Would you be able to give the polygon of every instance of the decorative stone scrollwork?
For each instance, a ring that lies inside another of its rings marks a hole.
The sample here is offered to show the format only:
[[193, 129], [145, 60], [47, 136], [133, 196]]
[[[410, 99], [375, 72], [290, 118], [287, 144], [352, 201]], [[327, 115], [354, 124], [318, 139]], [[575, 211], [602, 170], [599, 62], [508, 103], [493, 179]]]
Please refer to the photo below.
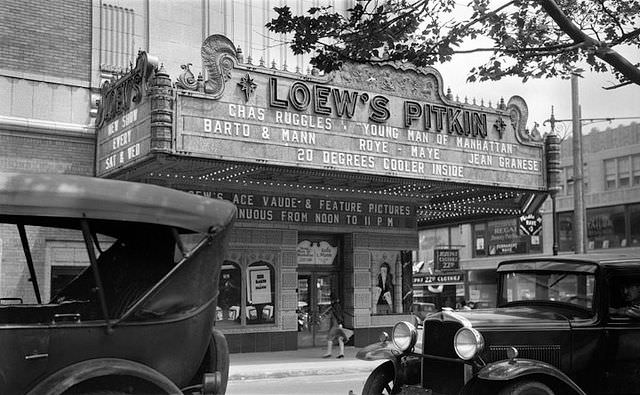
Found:
[[208, 37], [203, 43], [201, 50], [201, 54], [204, 66], [207, 71], [209, 79], [205, 81], [204, 89], [206, 93], [211, 94], [216, 98], [221, 97], [225, 88], [225, 84], [231, 77], [231, 71], [238, 60], [236, 49], [233, 43], [225, 36], [216, 34]]
[[528, 117], [528, 108], [524, 99], [519, 96], [512, 96], [509, 100], [506, 107], [510, 119], [510, 123], [515, 133], [515, 136], [520, 143], [526, 143], [532, 140], [527, 131], [526, 124]]
[[393, 93], [419, 100], [442, 98], [442, 80], [437, 70], [429, 67], [415, 69], [391, 64], [387, 64], [380, 66], [374, 66], [362, 64], [349, 64], [349, 67], [345, 67], [331, 74], [329, 80], [340, 85], [360, 90], [364, 86], [371, 90]]
[[101, 88], [101, 97], [96, 118], [96, 127], [100, 128], [107, 122], [126, 112], [130, 109], [132, 103], [139, 103], [146, 93], [149, 87], [150, 79], [159, 64], [157, 58], [150, 56], [145, 52], [140, 51], [138, 55], [135, 68], [117, 80], [113, 81], [105, 81]]
[[192, 90], [197, 90], [198, 86], [198, 83], [194, 75], [190, 69], [191, 63], [180, 66], [183, 71], [177, 78], [176, 85], [177, 88]]

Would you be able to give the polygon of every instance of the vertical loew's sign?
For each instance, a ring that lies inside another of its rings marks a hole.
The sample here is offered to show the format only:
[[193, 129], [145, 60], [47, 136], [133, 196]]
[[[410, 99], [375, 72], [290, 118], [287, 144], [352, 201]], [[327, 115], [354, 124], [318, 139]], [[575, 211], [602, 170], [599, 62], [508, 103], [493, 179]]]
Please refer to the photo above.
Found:
[[150, 113], [150, 102], [145, 102], [105, 124], [97, 131], [96, 170], [97, 176], [104, 176], [144, 158], [150, 151], [151, 130]]

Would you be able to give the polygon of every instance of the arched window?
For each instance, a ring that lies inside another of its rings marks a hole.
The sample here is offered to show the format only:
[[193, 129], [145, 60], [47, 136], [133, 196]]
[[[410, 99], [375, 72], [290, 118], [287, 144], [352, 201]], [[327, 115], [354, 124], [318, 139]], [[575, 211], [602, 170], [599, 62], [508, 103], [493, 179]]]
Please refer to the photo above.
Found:
[[263, 261], [258, 261], [250, 264], [247, 270], [247, 286], [246, 317], [246, 322], [248, 325], [253, 324], [275, 323], [275, 272], [272, 265]]
[[230, 261], [224, 261], [221, 271], [219, 281], [219, 295], [217, 300], [216, 319], [216, 325], [227, 326], [235, 326], [241, 324], [242, 310], [241, 295], [242, 297], [242, 285], [241, 270], [238, 264]]

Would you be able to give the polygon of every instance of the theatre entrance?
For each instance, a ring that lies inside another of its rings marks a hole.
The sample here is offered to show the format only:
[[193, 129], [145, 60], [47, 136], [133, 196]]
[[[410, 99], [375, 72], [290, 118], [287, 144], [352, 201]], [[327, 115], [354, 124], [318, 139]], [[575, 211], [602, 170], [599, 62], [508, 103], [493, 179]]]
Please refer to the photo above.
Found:
[[326, 345], [327, 337], [330, 327], [330, 317], [331, 313], [329, 309], [331, 302], [331, 293], [338, 291], [338, 276], [336, 272], [328, 271], [305, 271], [298, 274], [298, 307], [297, 311], [298, 319], [298, 348], [304, 348], [322, 346]]

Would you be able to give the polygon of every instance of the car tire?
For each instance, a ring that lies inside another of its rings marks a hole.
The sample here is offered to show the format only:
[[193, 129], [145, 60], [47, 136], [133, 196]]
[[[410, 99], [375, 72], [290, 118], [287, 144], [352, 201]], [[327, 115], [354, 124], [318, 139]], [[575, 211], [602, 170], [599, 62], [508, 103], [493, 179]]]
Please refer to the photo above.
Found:
[[362, 391], [362, 395], [394, 394], [398, 392], [393, 388], [394, 374], [394, 366], [392, 362], [388, 361], [375, 368], [368, 377], [365, 383]]
[[548, 386], [543, 383], [536, 381], [526, 380], [524, 381], [518, 381], [513, 383], [502, 389], [499, 393], [499, 395], [554, 395], [554, 393]]

